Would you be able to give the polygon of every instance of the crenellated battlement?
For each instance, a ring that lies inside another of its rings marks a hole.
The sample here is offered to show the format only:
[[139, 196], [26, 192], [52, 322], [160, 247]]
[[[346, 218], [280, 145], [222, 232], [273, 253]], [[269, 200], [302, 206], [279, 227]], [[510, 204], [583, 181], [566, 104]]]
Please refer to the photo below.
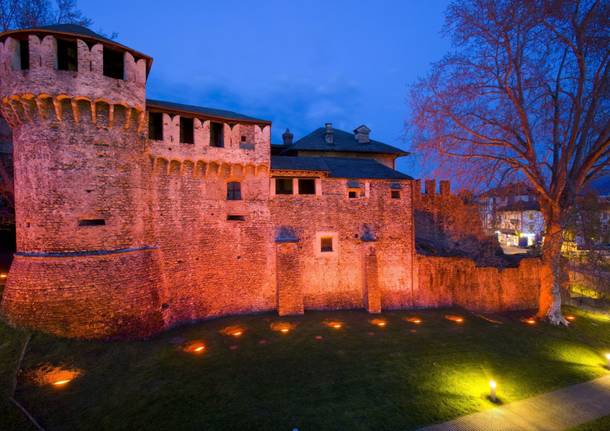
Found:
[[53, 96], [62, 95], [74, 96], [79, 95], [93, 100], [102, 99], [123, 101], [142, 110], [144, 105], [147, 70], [150, 61], [148, 57], [108, 40], [67, 34], [46, 34], [41, 30], [7, 32], [0, 42], [0, 97], [7, 97], [15, 95], [45, 93]]
[[60, 125], [69, 125], [85, 123], [98, 127], [111, 128], [117, 127], [127, 130], [134, 129], [140, 132], [144, 132], [146, 124], [144, 111], [140, 108], [131, 105], [127, 102], [117, 102], [105, 98], [95, 99], [85, 96], [73, 96], [61, 94], [55, 96], [45, 93], [36, 95], [29, 93], [3, 97], [0, 106], [0, 110], [3, 116], [12, 128], [32, 122], [54, 122]]

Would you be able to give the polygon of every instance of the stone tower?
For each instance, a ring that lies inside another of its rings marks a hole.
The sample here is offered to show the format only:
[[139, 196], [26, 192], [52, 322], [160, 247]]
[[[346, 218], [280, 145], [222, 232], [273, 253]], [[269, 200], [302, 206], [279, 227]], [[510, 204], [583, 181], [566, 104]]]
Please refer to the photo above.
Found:
[[158, 296], [159, 272], [158, 253], [151, 235], [149, 185], [151, 169], [149, 144], [146, 138], [145, 91], [147, 73], [152, 62], [151, 58], [81, 27], [72, 25], [60, 25], [8, 32], [0, 35], [0, 107], [13, 132], [17, 251], [10, 271], [1, 309], [7, 320], [16, 325], [32, 327], [65, 336], [139, 336], [153, 333], [163, 326]]

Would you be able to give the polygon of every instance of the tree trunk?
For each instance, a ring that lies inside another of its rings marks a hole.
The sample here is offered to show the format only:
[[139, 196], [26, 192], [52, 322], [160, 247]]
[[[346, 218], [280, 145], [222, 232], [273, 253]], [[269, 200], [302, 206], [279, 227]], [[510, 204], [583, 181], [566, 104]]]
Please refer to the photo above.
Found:
[[539, 299], [539, 306], [537, 317], [541, 319], [547, 319], [552, 325], [569, 325], [568, 321], [563, 316], [561, 310], [561, 266], [560, 262], [561, 256], [561, 249], [563, 241], [563, 229], [557, 217], [552, 214], [544, 214], [547, 221], [546, 234], [544, 238], [541, 274], [541, 279]]

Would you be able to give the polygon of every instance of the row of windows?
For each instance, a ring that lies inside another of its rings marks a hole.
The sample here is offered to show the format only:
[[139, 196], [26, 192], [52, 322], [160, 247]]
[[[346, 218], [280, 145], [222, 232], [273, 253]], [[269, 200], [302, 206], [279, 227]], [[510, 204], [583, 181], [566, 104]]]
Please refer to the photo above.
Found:
[[[149, 112], [149, 139], [159, 141], [164, 141], [163, 124], [163, 113], [159, 112]], [[180, 143], [190, 144], [194, 144], [194, 118], [184, 117], [180, 117], [179, 131], [180, 137]], [[224, 147], [224, 137], [223, 135], [224, 127], [223, 123], [215, 122], [211, 122], [210, 129], [210, 146], [215, 147]], [[242, 136], [240, 141], [245, 142], [246, 140], [246, 136]]]
[[[288, 177], [277, 177], [275, 180], [275, 195], [291, 195], [295, 194], [304, 195], [316, 195], [316, 182], [315, 178], [300, 178], [296, 179], [297, 190], [295, 192], [295, 179]], [[348, 187], [348, 198], [352, 199], [367, 197], [364, 189], [360, 187]], [[400, 190], [393, 189], [390, 193], [390, 197], [393, 199], [400, 199], [401, 197]]]
[[[77, 40], [57, 39], [57, 70], [78, 71], [78, 57]], [[110, 49], [104, 46], [103, 49], [103, 73], [105, 76], [117, 79], [124, 79], [124, 53], [122, 52]], [[20, 67], [23, 71], [30, 69], [29, 41], [24, 39], [19, 41]]]

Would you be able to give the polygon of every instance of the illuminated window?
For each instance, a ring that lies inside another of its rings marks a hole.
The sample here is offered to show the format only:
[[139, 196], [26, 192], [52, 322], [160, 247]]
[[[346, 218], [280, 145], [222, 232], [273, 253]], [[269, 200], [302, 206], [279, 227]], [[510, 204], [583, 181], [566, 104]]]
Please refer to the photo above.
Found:
[[391, 198], [394, 199], [400, 199], [400, 191], [396, 190], [392, 190], [391, 193]]
[[281, 194], [292, 195], [293, 193], [293, 183], [292, 178], [276, 178], [275, 181], [275, 193], [277, 194]]
[[153, 140], [162, 141], [163, 139], [163, 114], [156, 112], [149, 112], [149, 139]]
[[75, 40], [69, 40], [57, 39], [57, 70], [78, 71], [77, 49], [77, 45]]
[[322, 237], [320, 240], [320, 248], [321, 252], [333, 252], [333, 238], [331, 237]]
[[316, 191], [315, 184], [315, 179], [299, 179], [298, 182], [298, 186], [299, 194], [302, 195], [315, 195]]
[[227, 200], [241, 200], [241, 186], [239, 182], [231, 182], [227, 183]]
[[210, 126], [210, 146], [215, 147], [224, 147], [224, 143], [223, 130], [224, 127], [222, 123], [212, 122]]
[[194, 122], [193, 118], [180, 117], [180, 143], [193, 144], [194, 142]]

